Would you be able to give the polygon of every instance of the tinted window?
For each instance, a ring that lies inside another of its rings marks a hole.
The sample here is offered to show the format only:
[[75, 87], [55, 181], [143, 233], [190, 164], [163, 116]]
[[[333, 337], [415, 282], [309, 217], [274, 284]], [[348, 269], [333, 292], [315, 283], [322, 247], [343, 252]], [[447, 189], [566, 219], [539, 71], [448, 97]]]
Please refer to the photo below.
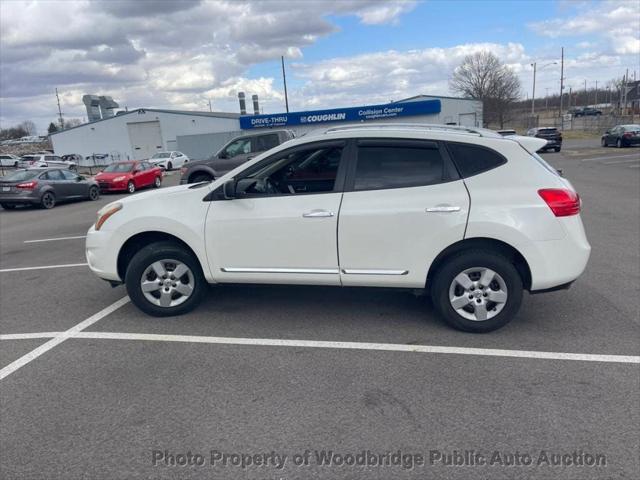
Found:
[[442, 182], [444, 174], [444, 162], [438, 149], [434, 148], [406, 147], [402, 146], [361, 146], [358, 150], [358, 156], [356, 168], [354, 190], [396, 188], [429, 185]]
[[506, 159], [496, 152], [487, 148], [469, 144], [450, 143], [448, 147], [454, 161], [462, 177], [465, 178], [497, 167], [507, 162]]
[[278, 134], [270, 134], [268, 135], [261, 135], [256, 138], [256, 151], [265, 151], [275, 147], [279, 145]]
[[47, 171], [47, 179], [50, 180], [65, 180], [64, 176], [62, 175], [61, 171], [57, 170]]
[[32, 171], [27, 170], [23, 170], [8, 175], [2, 178], [3, 181], [12, 182], [16, 182], [21, 181], [28, 180], [35, 177], [39, 172], [31, 170]]
[[75, 179], [79, 176], [78, 175], [68, 170], [62, 170], [61, 172], [63, 176], [64, 176], [66, 180], [77, 180]]
[[225, 150], [225, 154], [230, 158], [242, 154], [246, 154], [250, 153], [251, 145], [251, 138], [243, 138], [245, 139], [240, 139], [233, 142], [227, 146]]

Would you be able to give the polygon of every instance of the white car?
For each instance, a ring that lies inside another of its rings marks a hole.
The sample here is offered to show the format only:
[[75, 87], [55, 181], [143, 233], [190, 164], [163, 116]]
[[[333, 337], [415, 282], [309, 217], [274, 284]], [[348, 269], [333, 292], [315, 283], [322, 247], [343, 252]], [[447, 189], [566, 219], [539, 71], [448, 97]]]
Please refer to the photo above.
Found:
[[167, 170], [172, 170], [175, 168], [180, 168], [189, 161], [188, 157], [182, 153], [177, 151], [168, 151], [166, 152], [159, 152], [154, 154], [148, 161], [150, 163], [156, 166], [158, 166]]
[[15, 167], [17, 168], [20, 162], [20, 158], [15, 155], [9, 154], [4, 154], [0, 155], [0, 166], [5, 167]]
[[21, 168], [35, 168], [58, 167], [65, 168], [71, 170], [76, 170], [78, 165], [74, 162], [65, 160], [59, 156], [52, 154], [28, 154], [21, 157], [18, 166]]
[[439, 313], [451, 326], [470, 332], [487, 332], [505, 325], [518, 312], [524, 290], [536, 293], [567, 288], [584, 271], [590, 252], [580, 215], [581, 201], [573, 186], [535, 153], [546, 140], [519, 136], [503, 137], [489, 130], [455, 127], [391, 124], [338, 127], [292, 140], [264, 153], [210, 183], [179, 186], [141, 194], [113, 202], [101, 209], [86, 238], [86, 256], [92, 272], [113, 284], [125, 283], [131, 301], [146, 313], [157, 316], [177, 315], [192, 310], [206, 293], [208, 283], [257, 283], [384, 287], [428, 290]]

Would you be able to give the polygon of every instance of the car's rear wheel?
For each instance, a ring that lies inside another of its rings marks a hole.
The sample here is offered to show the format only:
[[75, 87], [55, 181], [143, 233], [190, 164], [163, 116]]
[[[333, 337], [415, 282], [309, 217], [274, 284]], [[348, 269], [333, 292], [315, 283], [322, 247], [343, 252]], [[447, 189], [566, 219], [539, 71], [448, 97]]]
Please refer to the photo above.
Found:
[[17, 169], [19, 165], [19, 163], [20, 162], [16, 161], [14, 163], [14, 168], [15, 168]]
[[204, 174], [200, 173], [202, 174], [197, 174], [193, 176], [189, 179], [189, 183], [196, 183], [209, 182], [213, 180], [213, 177], [207, 174]]
[[159, 177], [155, 177], [153, 187], [156, 188], [160, 188], [161, 184], [161, 178]]
[[136, 191], [136, 187], [133, 181], [129, 181], [127, 186], [127, 190], [129, 193], [133, 193]]
[[0, 205], [3, 209], [8, 210], [15, 209], [16, 207], [16, 205], [15, 204], [7, 203], [0, 203]]
[[56, 201], [55, 195], [51, 192], [46, 192], [42, 195], [40, 204], [42, 208], [47, 209], [51, 209], [55, 207]]
[[479, 250], [469, 250], [453, 256], [436, 272], [431, 290], [433, 303], [446, 322], [454, 328], [468, 332], [481, 333], [492, 331], [502, 327], [512, 320], [519, 308], [522, 300], [523, 288], [522, 280], [515, 266], [504, 256], [491, 251]]
[[88, 196], [89, 200], [94, 201], [98, 200], [100, 196], [100, 191], [98, 187], [97, 186], [93, 186], [89, 188]]
[[169, 242], [158, 242], [149, 245], [142, 249], [133, 257], [126, 270], [125, 281], [127, 291], [133, 303], [144, 312], [151, 315], [160, 317], [178, 315], [189, 312], [197, 306], [207, 288], [207, 284], [198, 261], [193, 254], [177, 244]]
[[171, 171], [173, 167], [172, 163], [170, 160], [167, 164], [167, 170]]

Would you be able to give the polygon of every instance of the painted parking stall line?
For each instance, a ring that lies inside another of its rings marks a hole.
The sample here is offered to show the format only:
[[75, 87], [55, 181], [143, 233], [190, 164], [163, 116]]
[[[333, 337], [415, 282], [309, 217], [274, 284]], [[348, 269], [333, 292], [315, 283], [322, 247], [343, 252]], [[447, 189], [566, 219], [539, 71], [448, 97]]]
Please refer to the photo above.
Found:
[[81, 331], [72, 329], [65, 332], [52, 332], [0, 335], [0, 340], [8, 340], [38, 338], [54, 335], [56, 339], [60, 338], [139, 341], [194, 343], [249, 346], [292, 347], [352, 350], [386, 351], [395, 352], [485, 356], [490, 357], [504, 357], [549, 360], [560, 360], [628, 364], [640, 364], [640, 356], [575, 353], [540, 351], [514, 350], [444, 346], [417, 345], [355, 342], [276, 339], [180, 335]]
[[81, 235], [77, 236], [70, 236], [64, 237], [48, 238], [44, 239], [28, 240], [24, 241], [25, 244], [39, 243], [57, 241], [71, 240], [78, 239], [85, 239], [87, 235]]
[[635, 153], [637, 154], [617, 155], [603, 156], [590, 158], [582, 159], [579, 161], [584, 162], [598, 161], [605, 160], [623, 158], [638, 158], [639, 153]]
[[87, 328], [103, 318], [107, 316], [126, 304], [130, 301], [129, 296], [122, 298], [71, 328], [61, 333], [37, 348], [26, 354], [0, 370], [0, 381], [45, 353], [79, 332]]
[[45, 269], [68, 268], [85, 266], [89, 265], [86, 263], [79, 263], [75, 264], [68, 264], [54, 265], [42, 266], [24, 267], [12, 268], [0, 269], [0, 273], [13, 272], [19, 271], [40, 270]]

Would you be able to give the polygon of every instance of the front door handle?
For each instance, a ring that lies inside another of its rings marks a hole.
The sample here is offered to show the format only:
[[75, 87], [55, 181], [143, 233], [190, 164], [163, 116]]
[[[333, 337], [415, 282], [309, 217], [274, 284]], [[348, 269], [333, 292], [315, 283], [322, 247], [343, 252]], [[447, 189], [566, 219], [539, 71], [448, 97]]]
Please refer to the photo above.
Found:
[[443, 205], [439, 205], [434, 207], [426, 208], [426, 212], [430, 213], [434, 212], [449, 213], [453, 212], [457, 212], [461, 210], [461, 207], [457, 206]]
[[311, 210], [313, 211], [303, 213], [302, 217], [307, 218], [317, 218], [328, 217], [332, 217], [335, 215], [334, 212], [329, 211], [325, 210]]

